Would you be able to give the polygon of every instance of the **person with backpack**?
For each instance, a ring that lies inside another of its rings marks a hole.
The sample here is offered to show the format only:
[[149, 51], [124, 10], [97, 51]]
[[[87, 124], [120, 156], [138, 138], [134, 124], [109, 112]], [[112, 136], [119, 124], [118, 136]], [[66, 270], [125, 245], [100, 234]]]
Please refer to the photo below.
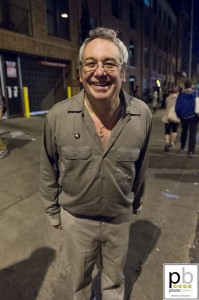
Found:
[[188, 139], [188, 154], [191, 159], [194, 156], [196, 143], [196, 138], [199, 119], [196, 115], [195, 112], [195, 99], [196, 95], [192, 87], [193, 85], [191, 80], [186, 80], [184, 84], [185, 89], [178, 95], [176, 103], [175, 110], [177, 115], [180, 119], [182, 128], [180, 141], [181, 143], [181, 151], [185, 151], [185, 147]]

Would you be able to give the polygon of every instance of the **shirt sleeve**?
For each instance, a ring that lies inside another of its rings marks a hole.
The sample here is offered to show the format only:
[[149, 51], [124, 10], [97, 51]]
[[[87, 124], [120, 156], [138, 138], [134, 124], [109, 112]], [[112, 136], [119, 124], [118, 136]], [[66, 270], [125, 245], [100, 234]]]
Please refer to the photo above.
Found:
[[144, 191], [145, 191], [145, 182], [147, 175], [148, 164], [149, 150], [149, 143], [152, 126], [152, 118], [150, 113], [149, 112], [147, 120], [148, 119], [147, 123], [148, 123], [147, 127], [147, 131], [145, 141], [140, 153], [140, 156], [138, 160], [135, 164], [136, 175], [133, 186], [132, 191], [134, 192], [133, 211], [134, 214], [139, 214], [142, 208]]
[[60, 206], [58, 203], [58, 201], [60, 190], [58, 183], [59, 174], [58, 167], [58, 155], [57, 148], [53, 131], [50, 127], [49, 123], [47, 117], [44, 126], [42, 141], [41, 153], [40, 168], [40, 193], [41, 199], [43, 203], [46, 214], [52, 225], [60, 225]]

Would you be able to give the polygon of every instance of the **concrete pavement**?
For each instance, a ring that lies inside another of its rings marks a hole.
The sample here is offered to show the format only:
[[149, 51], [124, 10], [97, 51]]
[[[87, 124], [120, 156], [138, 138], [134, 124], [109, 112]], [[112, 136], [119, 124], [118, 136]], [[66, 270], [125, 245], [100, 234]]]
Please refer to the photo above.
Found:
[[[5, 158], [0, 160], [0, 238], [0, 300], [69, 300], [71, 295], [69, 270], [67, 257], [64, 249], [65, 245], [62, 231], [58, 231], [51, 227], [44, 215], [42, 205], [39, 199], [38, 184], [39, 164], [41, 141], [41, 136], [44, 119], [43, 117], [31, 117], [30, 119], [20, 118], [5, 120], [0, 124], [0, 134], [8, 143], [9, 155]], [[197, 228], [199, 205], [198, 199], [199, 189], [199, 136], [197, 142], [196, 154], [194, 158], [190, 158], [185, 154], [178, 153], [179, 141], [176, 148], [167, 153], [163, 152], [164, 140], [163, 142], [164, 132], [161, 116], [165, 110], [158, 110], [154, 116], [150, 152], [150, 160], [147, 185], [142, 213], [137, 216], [132, 216], [129, 250], [125, 269], [126, 281], [126, 294], [125, 299], [136, 300], [163, 300], [163, 263], [198, 262], [198, 233]], [[96, 289], [98, 292], [98, 282], [96, 282]]]

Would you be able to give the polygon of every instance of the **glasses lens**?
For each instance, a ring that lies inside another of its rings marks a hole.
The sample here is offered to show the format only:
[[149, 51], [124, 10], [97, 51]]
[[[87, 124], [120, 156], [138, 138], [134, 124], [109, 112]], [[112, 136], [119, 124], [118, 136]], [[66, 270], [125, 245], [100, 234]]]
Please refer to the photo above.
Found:
[[92, 72], [96, 70], [98, 66], [98, 64], [94, 62], [86, 62], [83, 66], [84, 71], [87, 73]]
[[[107, 73], [111, 73], [117, 70], [117, 68], [121, 65], [114, 62], [106, 62], [101, 65], [101, 66], [104, 70]], [[83, 65], [83, 69], [85, 73], [91, 73], [96, 71], [96, 70], [99, 66], [99, 64], [95, 62], [85, 62]]]

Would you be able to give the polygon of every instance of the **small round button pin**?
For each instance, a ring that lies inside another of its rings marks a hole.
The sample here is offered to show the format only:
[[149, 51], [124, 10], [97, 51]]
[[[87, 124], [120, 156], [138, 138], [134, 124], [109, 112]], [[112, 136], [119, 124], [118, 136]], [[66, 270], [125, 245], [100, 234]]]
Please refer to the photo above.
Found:
[[75, 132], [74, 136], [77, 140], [78, 139], [80, 138], [80, 134], [77, 132]]

